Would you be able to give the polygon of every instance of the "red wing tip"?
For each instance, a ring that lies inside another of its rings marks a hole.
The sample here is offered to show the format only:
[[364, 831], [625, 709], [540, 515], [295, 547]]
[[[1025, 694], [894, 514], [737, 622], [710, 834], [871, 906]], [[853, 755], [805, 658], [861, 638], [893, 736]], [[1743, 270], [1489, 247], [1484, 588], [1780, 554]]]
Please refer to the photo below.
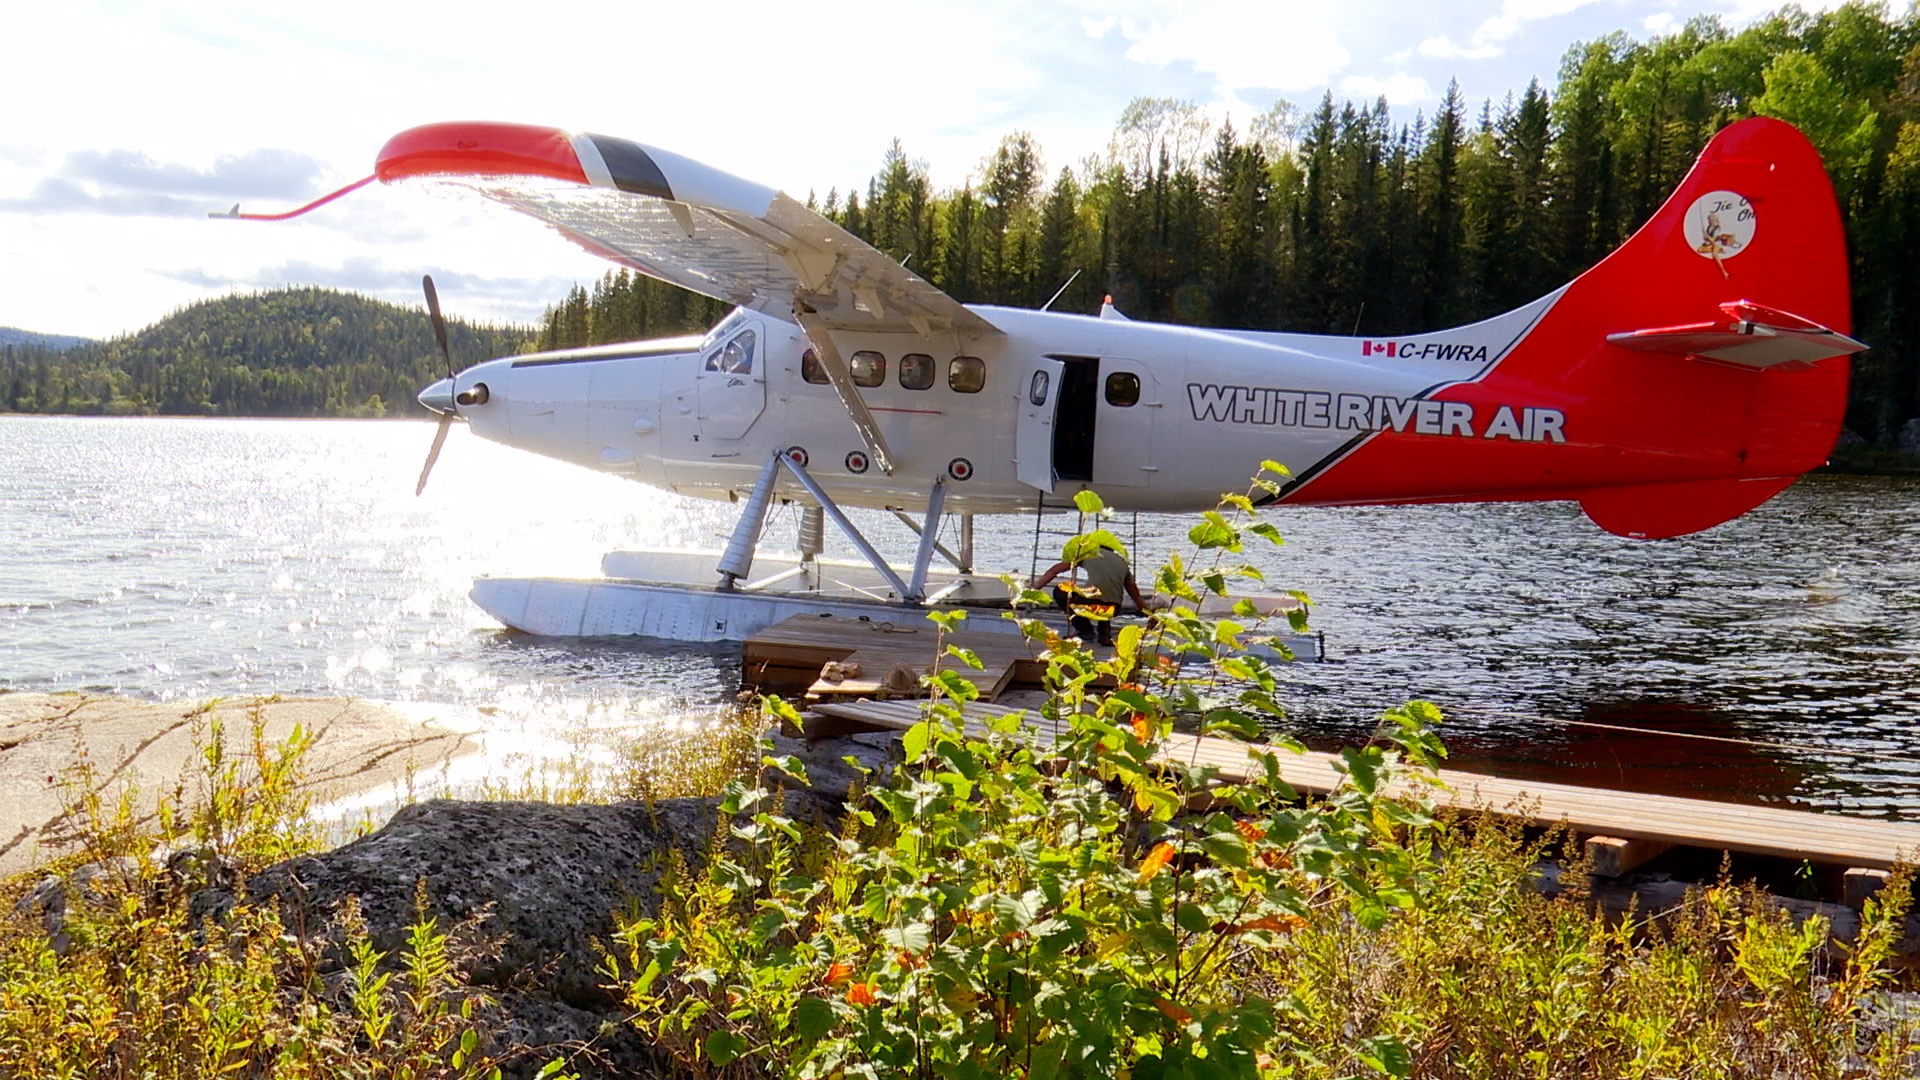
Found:
[[509, 122], [439, 122], [413, 128], [391, 137], [376, 156], [375, 175], [383, 182], [434, 176], [523, 176], [548, 178], [585, 184], [589, 182], [567, 133], [555, 128]]

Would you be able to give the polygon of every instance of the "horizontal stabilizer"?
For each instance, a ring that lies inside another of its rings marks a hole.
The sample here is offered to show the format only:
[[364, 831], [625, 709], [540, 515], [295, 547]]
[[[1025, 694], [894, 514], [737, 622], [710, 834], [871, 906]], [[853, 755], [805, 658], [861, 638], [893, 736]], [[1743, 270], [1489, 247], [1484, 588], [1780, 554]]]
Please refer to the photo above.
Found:
[[1868, 346], [1834, 330], [1798, 316], [1745, 301], [1733, 301], [1719, 305], [1726, 318], [1713, 321], [1608, 334], [1609, 343], [1640, 351], [1673, 354], [1723, 361], [1762, 371], [1790, 364], [1793, 371], [1827, 358], [1863, 351]]
[[1725, 479], [1612, 487], [1590, 491], [1580, 497], [1581, 506], [1592, 521], [1612, 534], [1635, 539], [1665, 539], [1703, 530], [1733, 519], [1758, 506], [1789, 486], [1796, 477], [1770, 477], [1754, 479]]

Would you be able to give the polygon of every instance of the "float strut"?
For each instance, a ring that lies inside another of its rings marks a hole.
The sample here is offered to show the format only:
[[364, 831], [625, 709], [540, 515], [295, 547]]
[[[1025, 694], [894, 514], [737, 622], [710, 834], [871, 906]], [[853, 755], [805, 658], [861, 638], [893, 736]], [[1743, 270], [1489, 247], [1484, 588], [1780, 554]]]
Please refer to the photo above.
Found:
[[824, 514], [840, 529], [887, 582], [897, 596], [906, 601], [912, 592], [895, 571], [803, 467], [784, 452], [775, 452], [774, 461], [784, 466], [820, 506]]
[[931, 559], [934, 552], [938, 527], [943, 507], [945, 492], [944, 477], [936, 480], [931, 490], [919, 537], [919, 542], [907, 595], [908, 599], [918, 602], [925, 598], [925, 585]]
[[721, 579], [718, 588], [724, 592], [735, 591], [738, 581], [749, 576], [755, 551], [765, 522], [775, 481], [783, 455], [777, 451], [768, 461], [741, 510], [740, 517], [717, 566]]

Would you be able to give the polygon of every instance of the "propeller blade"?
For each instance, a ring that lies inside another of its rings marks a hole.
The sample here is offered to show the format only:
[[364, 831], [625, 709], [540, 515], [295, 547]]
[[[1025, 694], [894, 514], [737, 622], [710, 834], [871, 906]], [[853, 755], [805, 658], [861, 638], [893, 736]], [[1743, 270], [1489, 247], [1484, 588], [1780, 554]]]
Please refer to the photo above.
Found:
[[427, 483], [429, 475], [439, 456], [454, 418], [453, 414], [448, 413], [441, 416], [432, 444], [416, 486], [416, 496], [422, 494]]
[[440, 350], [446, 365], [449, 379], [454, 377], [454, 370], [451, 358], [446, 324], [441, 312], [434, 283], [430, 275], [423, 275], [423, 285], [432, 327]]

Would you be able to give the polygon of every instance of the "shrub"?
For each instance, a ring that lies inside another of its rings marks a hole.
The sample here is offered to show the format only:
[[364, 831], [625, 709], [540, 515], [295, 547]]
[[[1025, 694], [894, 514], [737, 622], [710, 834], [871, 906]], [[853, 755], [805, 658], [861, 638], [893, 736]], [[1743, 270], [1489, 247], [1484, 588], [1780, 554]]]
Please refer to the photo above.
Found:
[[[1441, 755], [1435, 706], [1418, 701], [1386, 713], [1371, 744], [1341, 751], [1335, 791], [1303, 802], [1280, 776], [1291, 742], [1247, 745], [1251, 779], [1226, 784], [1183, 732], [1251, 739], [1282, 721], [1275, 670], [1248, 648], [1273, 643], [1247, 604], [1223, 621], [1200, 618], [1198, 599], [1260, 575], [1230, 561], [1250, 538], [1279, 539], [1235, 496], [1191, 530], [1195, 555], [1171, 558], [1156, 583], [1175, 604], [1150, 630], [1122, 628], [1112, 658], [1101, 660], [1031, 619], [1022, 628], [1046, 653], [1048, 702], [1036, 713], [970, 720], [963, 708], [978, 692], [952, 670], [935, 670], [922, 720], [903, 735], [904, 762], [850, 800], [837, 835], [801, 830], [764, 784], [732, 784], [722, 813], [737, 824], [698, 874], [678, 868], [658, 914], [625, 923], [605, 968], [634, 1011], [633, 1022], [694, 1075], [812, 1077], [1894, 1076], [1911, 1066], [1911, 1022], [1872, 1017], [1901, 905], [1870, 909], [1860, 946], [1837, 972], [1823, 969], [1819, 921], [1797, 927], [1760, 898], [1724, 883], [1699, 894], [1664, 924], [1637, 918], [1609, 923], [1576, 899], [1548, 899], [1532, 887], [1545, 849], [1512, 827], [1434, 817], [1428, 793]], [[943, 642], [942, 660], [978, 666], [966, 650]], [[794, 722], [791, 706], [767, 699], [767, 713]], [[1074, 543], [1119, 543], [1097, 528]], [[799, 761], [770, 762], [805, 784]], [[930, 615], [946, 632], [963, 614]]]

